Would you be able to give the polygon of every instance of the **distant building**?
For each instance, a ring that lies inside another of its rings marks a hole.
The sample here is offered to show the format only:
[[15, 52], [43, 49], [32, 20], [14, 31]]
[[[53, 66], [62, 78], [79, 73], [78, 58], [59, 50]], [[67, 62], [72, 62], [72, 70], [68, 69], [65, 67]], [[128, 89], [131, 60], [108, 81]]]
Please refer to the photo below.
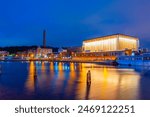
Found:
[[62, 48], [61, 46], [58, 50], [58, 53], [67, 52], [67, 48]]
[[18, 52], [17, 51], [16, 56], [23, 58], [26, 58], [28, 56], [28, 52], [27, 51], [23, 51], [22, 52]]
[[68, 51], [71, 52], [82, 52], [82, 47], [71, 47], [67, 48]]
[[5, 51], [0, 51], [0, 56], [5, 56], [9, 55], [9, 52]]
[[0, 60], [4, 60], [5, 58], [5, 57], [9, 55], [9, 52], [5, 51], [0, 51]]
[[52, 53], [52, 49], [48, 48], [42, 48], [38, 47], [36, 51], [36, 55], [40, 57], [47, 57], [49, 56], [47, 55]]
[[36, 57], [37, 58], [47, 58], [49, 54], [53, 53], [52, 52], [52, 49], [48, 48], [43, 48], [39, 47], [35, 49], [28, 50], [28, 56], [32, 57], [32, 58]]
[[112, 35], [106, 36], [95, 38], [88, 40], [83, 41], [83, 47], [82, 45], [83, 52], [101, 52], [116, 51], [123, 51], [127, 49], [132, 49], [130, 50], [138, 51], [139, 45], [139, 39], [135, 37], [129, 36], [122, 34], [116, 34]]

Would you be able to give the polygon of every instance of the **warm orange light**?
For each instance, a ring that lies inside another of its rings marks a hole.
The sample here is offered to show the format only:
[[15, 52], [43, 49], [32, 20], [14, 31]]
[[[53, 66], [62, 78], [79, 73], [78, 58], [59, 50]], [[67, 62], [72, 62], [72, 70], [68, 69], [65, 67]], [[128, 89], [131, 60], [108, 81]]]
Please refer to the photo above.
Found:
[[26, 84], [27, 89], [32, 92], [34, 92], [35, 78], [34, 80], [35, 67], [34, 62], [30, 62], [29, 67], [29, 71], [28, 75], [29, 73], [28, 78]]
[[82, 47], [84, 52], [95, 52], [110, 51], [116, 51], [123, 50], [127, 48], [128, 49], [132, 49], [137, 50], [139, 46], [139, 42], [138, 38], [130, 37], [132, 36], [118, 35], [112, 35], [114, 36], [109, 36], [97, 38], [89, 40], [83, 41], [83, 45]]

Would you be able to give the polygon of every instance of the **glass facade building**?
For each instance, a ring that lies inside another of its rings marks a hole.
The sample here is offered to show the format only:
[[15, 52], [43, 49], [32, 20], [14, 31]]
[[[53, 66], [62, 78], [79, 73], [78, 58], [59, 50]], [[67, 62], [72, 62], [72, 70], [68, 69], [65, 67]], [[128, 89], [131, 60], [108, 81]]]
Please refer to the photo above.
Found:
[[83, 52], [100, 52], [115, 51], [122, 51], [126, 49], [131, 49], [135, 51], [137, 51], [139, 47], [139, 39], [135, 37], [130, 36], [121, 34], [116, 34], [112, 35], [106, 36], [95, 38], [88, 40], [83, 41], [83, 47], [82, 45]]

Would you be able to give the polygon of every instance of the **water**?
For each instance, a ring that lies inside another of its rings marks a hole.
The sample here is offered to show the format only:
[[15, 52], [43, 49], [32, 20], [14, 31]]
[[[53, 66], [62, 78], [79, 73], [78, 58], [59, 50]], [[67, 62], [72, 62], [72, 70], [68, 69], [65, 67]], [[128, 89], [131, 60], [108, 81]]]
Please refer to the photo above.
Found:
[[[82, 100], [88, 99], [97, 100], [110, 100], [108, 99], [115, 100], [125, 100], [146, 99], [150, 99], [150, 72], [149, 74], [150, 69], [148, 66], [147, 68], [141, 67], [118, 67], [102, 65], [89, 63], [73, 63], [51, 62], [0, 62], [1, 67], [0, 82], [0, 99], [61, 99], [65, 100], [69, 99], [69, 100], [73, 99]], [[91, 76], [92, 82], [90, 86], [87, 86], [86, 81], [86, 75], [88, 70], [92, 71], [91, 72]], [[37, 74], [37, 78], [34, 78], [35, 71]], [[34, 70], [36, 66], [36, 71]]]

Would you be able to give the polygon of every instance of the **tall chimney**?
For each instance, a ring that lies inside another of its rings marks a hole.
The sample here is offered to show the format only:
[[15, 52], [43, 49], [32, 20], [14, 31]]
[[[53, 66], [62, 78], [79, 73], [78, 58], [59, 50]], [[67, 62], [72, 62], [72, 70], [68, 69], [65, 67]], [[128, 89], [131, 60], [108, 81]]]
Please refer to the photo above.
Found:
[[43, 47], [46, 48], [46, 30], [44, 30], [43, 33]]

